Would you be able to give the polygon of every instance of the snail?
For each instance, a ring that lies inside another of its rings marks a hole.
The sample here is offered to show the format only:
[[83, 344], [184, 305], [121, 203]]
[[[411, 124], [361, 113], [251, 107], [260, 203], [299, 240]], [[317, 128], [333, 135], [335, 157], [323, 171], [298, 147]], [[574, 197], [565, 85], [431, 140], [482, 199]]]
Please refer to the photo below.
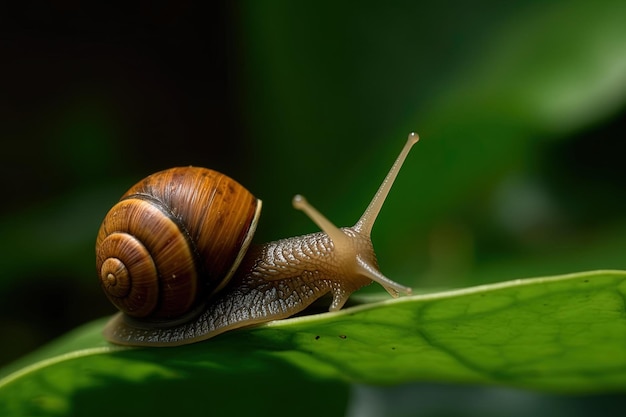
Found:
[[393, 297], [411, 293], [411, 289], [389, 279], [379, 271], [370, 235], [374, 222], [406, 156], [419, 137], [411, 132], [403, 149], [364, 213], [353, 227], [337, 228], [298, 194], [293, 200], [294, 207], [304, 212], [323, 231], [257, 245], [250, 245], [261, 211], [261, 201], [234, 180], [223, 174], [206, 168], [192, 167], [173, 168], [153, 174], [131, 187], [110, 210], [103, 221], [96, 238], [96, 264], [101, 286], [109, 299], [120, 310], [105, 326], [103, 334], [111, 343], [135, 346], [176, 346], [205, 340], [230, 330], [289, 317], [301, 311], [326, 294], [332, 295], [329, 310], [336, 311], [342, 308], [351, 293], [375, 280]]

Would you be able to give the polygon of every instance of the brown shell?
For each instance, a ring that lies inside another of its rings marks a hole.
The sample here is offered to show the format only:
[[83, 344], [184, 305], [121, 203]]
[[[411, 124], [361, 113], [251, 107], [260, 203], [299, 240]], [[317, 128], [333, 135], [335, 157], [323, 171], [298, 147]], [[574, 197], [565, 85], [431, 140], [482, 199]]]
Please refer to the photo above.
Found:
[[125, 193], [120, 200], [109, 212], [102, 223], [96, 242], [97, 269], [102, 287], [109, 299], [123, 312], [134, 317], [172, 318], [184, 315], [200, 301], [209, 297], [225, 285], [239, 264], [249, 245], [260, 214], [261, 202], [237, 182], [225, 175], [205, 168], [181, 167], [158, 172], [142, 180]]

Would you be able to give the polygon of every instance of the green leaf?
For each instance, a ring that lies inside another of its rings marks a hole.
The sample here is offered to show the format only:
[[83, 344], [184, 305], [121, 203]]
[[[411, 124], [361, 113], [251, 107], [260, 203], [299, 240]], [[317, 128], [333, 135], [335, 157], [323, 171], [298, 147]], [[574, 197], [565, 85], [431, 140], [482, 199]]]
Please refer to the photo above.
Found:
[[598, 271], [560, 276], [514, 281], [364, 304], [334, 313], [326, 313], [272, 322], [255, 328], [231, 332], [209, 341], [179, 348], [130, 349], [107, 345], [100, 336], [103, 320], [86, 325], [22, 362], [18, 370], [7, 370], [0, 381], [1, 415], [138, 414], [177, 412], [187, 415], [210, 413], [217, 415], [243, 413], [251, 414], [298, 415], [343, 415], [347, 403], [349, 383], [390, 384], [418, 381], [505, 385], [552, 392], [575, 393], [623, 391], [626, 386], [626, 271]]

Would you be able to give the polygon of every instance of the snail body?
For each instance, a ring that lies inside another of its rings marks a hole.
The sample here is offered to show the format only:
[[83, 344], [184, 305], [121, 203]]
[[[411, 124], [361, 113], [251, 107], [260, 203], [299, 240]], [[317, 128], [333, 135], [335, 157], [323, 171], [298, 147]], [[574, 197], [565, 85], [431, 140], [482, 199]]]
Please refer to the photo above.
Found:
[[151, 175], [128, 190], [105, 217], [96, 240], [96, 263], [101, 285], [109, 299], [120, 311], [104, 326], [105, 339], [117, 344], [140, 346], [176, 346], [204, 340], [230, 330], [291, 316], [303, 310], [325, 294], [332, 294], [329, 311], [340, 310], [352, 292], [374, 281], [378, 282], [394, 297], [412, 290], [389, 279], [379, 271], [370, 235], [375, 220], [404, 159], [419, 136], [411, 134], [404, 148], [370, 204], [358, 222], [353, 227], [337, 228], [299, 195], [293, 198], [294, 207], [303, 211], [321, 228], [321, 232], [255, 245], [251, 241], [261, 212], [261, 202], [240, 184], [223, 174], [204, 168], [191, 167], [174, 168]]

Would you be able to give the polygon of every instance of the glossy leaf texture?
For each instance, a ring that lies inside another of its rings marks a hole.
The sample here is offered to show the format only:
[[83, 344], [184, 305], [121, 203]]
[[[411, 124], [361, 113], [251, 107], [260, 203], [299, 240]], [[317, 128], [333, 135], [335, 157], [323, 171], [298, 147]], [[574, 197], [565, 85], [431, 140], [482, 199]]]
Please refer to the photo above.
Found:
[[513, 281], [363, 304], [336, 312], [294, 318], [225, 334], [209, 341], [178, 348], [131, 349], [109, 346], [100, 336], [103, 320], [86, 325], [5, 371], [0, 383], [0, 410], [3, 415], [121, 415], [179, 413], [194, 415], [210, 413], [214, 415], [245, 414], [300, 415], [344, 415], [350, 383], [385, 385], [419, 381], [498, 385], [561, 393], [588, 393], [624, 391], [626, 387], [626, 271], [597, 271], [560, 276]]

